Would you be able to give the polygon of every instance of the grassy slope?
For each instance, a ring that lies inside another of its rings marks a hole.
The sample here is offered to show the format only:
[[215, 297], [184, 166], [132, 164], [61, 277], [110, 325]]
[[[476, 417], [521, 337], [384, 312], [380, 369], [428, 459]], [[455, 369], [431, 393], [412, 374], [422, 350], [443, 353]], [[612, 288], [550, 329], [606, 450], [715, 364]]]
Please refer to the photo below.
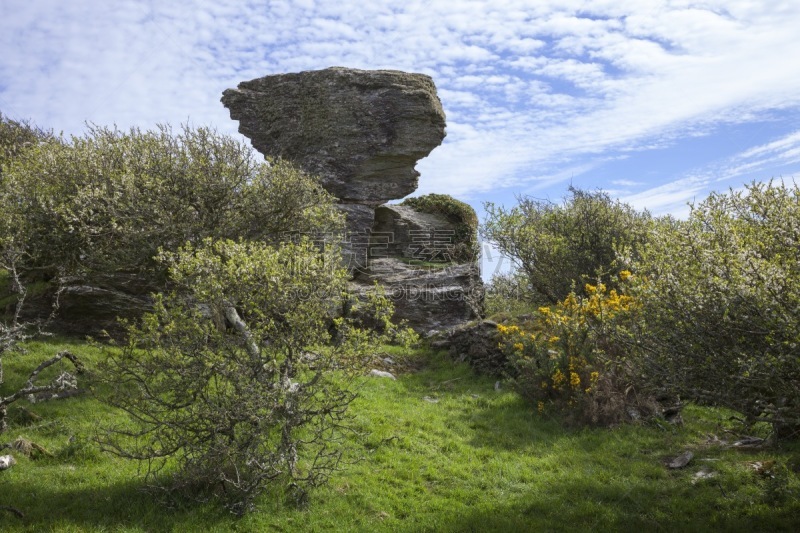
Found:
[[[27, 513], [23, 521], [7, 513], [0, 514], [0, 530], [115, 531], [557, 531], [589, 530], [654, 531], [792, 531], [800, 527], [800, 483], [797, 473], [790, 473], [788, 486], [772, 483], [788, 499], [779, 505], [768, 505], [770, 479], [755, 473], [749, 464], [757, 461], [796, 462], [800, 456], [800, 447], [756, 452], [725, 450], [704, 444], [710, 432], [722, 437], [723, 413], [692, 407], [684, 415], [688, 425], [680, 429], [637, 426], [576, 430], [562, 427], [557, 420], [542, 418], [506, 389], [494, 391], [494, 381], [474, 376], [468, 367], [452, 364], [441, 356], [419, 353], [429, 360], [425, 370], [401, 376], [397, 381], [377, 378], [365, 379], [362, 395], [354, 407], [359, 427], [370, 435], [350, 446], [365, 459], [336, 475], [328, 486], [314, 491], [310, 508], [301, 511], [285, 505], [279, 493], [263, 495], [257, 511], [240, 520], [211, 505], [165, 510], [154, 505], [150, 497], [139, 490], [136, 464], [99, 454], [86, 440], [99, 420], [115, 414], [90, 397], [25, 407], [43, 416], [38, 422], [25, 422], [13, 407], [18, 418], [0, 442], [24, 436], [48, 448], [56, 457], [29, 459], [14, 453], [20, 463], [0, 475], [0, 505], [13, 505]], [[78, 343], [63, 341], [51, 344], [31, 343], [27, 354], [6, 356], [6, 392], [44, 357], [67, 346], [90, 363], [102, 356], [100, 350]], [[671, 472], [662, 465], [665, 458], [693, 448], [696, 457], [687, 469]], [[706, 465], [718, 474], [714, 479], [692, 483], [692, 475]]]

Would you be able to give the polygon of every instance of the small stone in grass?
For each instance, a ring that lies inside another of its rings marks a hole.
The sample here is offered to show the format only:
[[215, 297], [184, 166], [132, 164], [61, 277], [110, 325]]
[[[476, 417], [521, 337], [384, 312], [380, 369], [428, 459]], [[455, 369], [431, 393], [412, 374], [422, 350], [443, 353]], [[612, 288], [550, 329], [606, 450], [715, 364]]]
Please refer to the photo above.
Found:
[[694, 455], [691, 451], [685, 451], [684, 453], [675, 458], [666, 465], [671, 469], [677, 469], [682, 468], [688, 465]]
[[4, 470], [9, 468], [17, 463], [13, 456], [9, 455], [5, 455], [0, 457], [0, 470]]
[[396, 380], [395, 376], [389, 372], [374, 369], [369, 372], [369, 376], [388, 378], [394, 380]]

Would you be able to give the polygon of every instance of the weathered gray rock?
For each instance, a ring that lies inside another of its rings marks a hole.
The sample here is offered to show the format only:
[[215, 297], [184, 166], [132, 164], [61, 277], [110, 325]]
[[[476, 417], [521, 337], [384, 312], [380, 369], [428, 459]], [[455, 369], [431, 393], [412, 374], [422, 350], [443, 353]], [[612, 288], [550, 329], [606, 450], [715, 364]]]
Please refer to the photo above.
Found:
[[14, 457], [10, 455], [5, 455], [0, 457], [0, 470], [5, 470], [10, 468], [17, 463]]
[[[115, 336], [121, 335], [125, 329], [119, 319], [137, 320], [143, 313], [152, 310], [153, 301], [150, 295], [161, 288], [151, 283], [143, 276], [137, 274], [115, 273], [79, 278], [64, 279], [64, 284], [58, 294], [54, 283], [32, 297], [27, 298], [20, 319], [25, 320], [42, 320], [49, 316], [46, 329], [50, 331], [74, 335], [101, 335], [105, 332]], [[57, 300], [58, 312], [53, 315], [53, 305]], [[5, 309], [7, 314], [12, 309]]]
[[383, 257], [400, 257], [432, 262], [451, 262], [450, 249], [453, 245], [455, 227], [448, 219], [441, 215], [417, 212], [414, 208], [401, 205], [382, 205], [375, 210], [375, 221], [372, 229], [370, 254], [372, 258]]
[[449, 349], [450, 356], [455, 360], [469, 363], [477, 372], [488, 375], [503, 375], [509, 371], [507, 357], [500, 347], [501, 338], [497, 328], [498, 323], [488, 320], [480, 320], [461, 325], [449, 331], [440, 339], [434, 341], [436, 347]]
[[685, 452], [671, 460], [667, 465], [669, 469], [678, 469], [683, 468], [688, 465], [694, 456], [693, 452], [689, 451], [685, 451]]
[[416, 163], [442, 142], [445, 135], [445, 116], [432, 79], [425, 75], [386, 70], [369, 71], [335, 67], [322, 70], [268, 76], [240, 83], [237, 89], [224, 90], [222, 102], [230, 111], [231, 118], [240, 122], [239, 132], [249, 138], [255, 148], [266, 156], [289, 159], [311, 174], [320, 176], [326, 189], [345, 203], [361, 203], [374, 206], [406, 196], [416, 189], [419, 174], [414, 168]]
[[396, 377], [391, 373], [386, 371], [382, 371], [377, 369], [372, 369], [369, 373], [368, 375], [374, 377], [378, 377], [387, 378], [392, 380], [396, 380]]
[[348, 268], [352, 271], [366, 267], [368, 261], [370, 236], [372, 232], [375, 211], [372, 207], [361, 204], [337, 204], [337, 207], [346, 215], [346, 236], [342, 246], [343, 259]]
[[386, 294], [395, 304], [395, 320], [406, 320], [411, 327], [420, 332], [427, 333], [449, 329], [480, 316], [483, 297], [483, 287], [479, 269], [475, 263], [444, 265], [440, 268], [423, 267], [411, 265], [398, 258], [388, 258], [371, 259], [369, 268], [357, 275], [351, 284], [351, 289], [355, 295], [362, 297], [377, 281], [385, 287]]
[[[222, 99], [232, 118], [240, 122], [239, 129], [264, 156], [290, 160], [309, 173], [321, 176], [323, 186], [341, 201], [338, 206], [347, 216], [347, 237], [343, 245], [343, 257], [354, 276], [351, 286], [357, 297], [364, 297], [376, 281], [385, 286], [396, 307], [395, 319], [406, 321], [420, 332], [449, 328], [480, 316], [483, 298], [483, 287], [475, 257], [463, 253], [450, 265], [453, 239], [465, 231], [445, 214], [428, 214], [408, 206], [382, 205], [389, 200], [405, 197], [417, 188], [418, 173], [414, 167], [418, 161], [444, 140], [445, 117], [432, 79], [426, 75], [384, 70], [366, 71], [336, 67], [323, 70], [268, 76], [240, 83], [237, 88], [224, 91]], [[409, 260], [426, 263], [427, 267], [409, 265]]]

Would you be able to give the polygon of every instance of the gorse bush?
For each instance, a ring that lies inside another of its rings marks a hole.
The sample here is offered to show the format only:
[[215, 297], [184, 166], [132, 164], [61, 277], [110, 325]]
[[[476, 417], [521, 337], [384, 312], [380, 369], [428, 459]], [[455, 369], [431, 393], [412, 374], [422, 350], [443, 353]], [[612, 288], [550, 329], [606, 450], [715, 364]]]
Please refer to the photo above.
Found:
[[563, 205], [527, 197], [518, 198], [518, 205], [510, 209], [486, 203], [487, 218], [481, 229], [483, 237], [494, 243], [502, 253], [516, 263], [520, 275], [514, 280], [522, 285], [517, 292], [521, 298], [531, 298], [532, 304], [554, 304], [564, 299], [577, 286], [579, 293], [587, 280], [599, 278], [611, 288], [616, 286], [618, 273], [629, 266], [620, 261], [619, 251], [627, 258], [635, 258], [640, 247], [647, 239], [650, 215], [638, 212], [626, 204], [613, 200], [603, 191], [589, 192], [571, 188]]
[[[509, 294], [524, 302], [551, 301], [569, 285], [578, 288], [534, 313], [534, 326], [503, 325], [508, 353], [517, 374], [516, 383], [522, 393], [545, 408], [549, 405], [578, 409], [586, 421], [610, 421], [634, 407], [641, 416], [655, 410], [651, 397], [687, 400], [730, 408], [742, 414], [747, 426], [761, 421], [772, 425], [776, 437], [800, 437], [800, 187], [770, 182], [723, 194], [714, 194], [693, 208], [687, 221], [636, 214], [627, 206], [609, 201], [607, 195], [574, 194], [563, 208], [524, 199], [519, 207], [507, 211], [492, 208], [485, 231], [520, 263], [519, 272], [498, 280], [498, 295]], [[520, 307], [499, 301], [495, 306], [499, 311]], [[594, 267], [597, 281], [579, 284], [591, 274]], [[600, 217], [592, 229], [590, 212]]]
[[751, 184], [745, 190], [713, 195], [693, 208], [687, 222], [665, 219], [657, 224], [637, 266], [640, 275], [633, 294], [641, 304], [642, 325], [635, 344], [652, 383], [678, 393], [685, 398], [733, 409], [745, 415], [749, 423], [763, 421], [772, 424], [778, 436], [798, 436], [800, 429], [800, 188], [781, 184]]
[[529, 323], [522, 328], [518, 325], [498, 326], [512, 370], [513, 384], [520, 394], [536, 405], [539, 412], [551, 411], [569, 415], [575, 421], [596, 424], [609, 424], [656, 414], [657, 406], [650, 396], [638, 387], [636, 372], [636, 361], [629, 357], [626, 342], [633, 312], [637, 307], [637, 301], [623, 292], [631, 275], [629, 271], [621, 271], [620, 276], [620, 289], [608, 289], [604, 283], [586, 284], [582, 296], [572, 292], [562, 301], [553, 306], [539, 307]]

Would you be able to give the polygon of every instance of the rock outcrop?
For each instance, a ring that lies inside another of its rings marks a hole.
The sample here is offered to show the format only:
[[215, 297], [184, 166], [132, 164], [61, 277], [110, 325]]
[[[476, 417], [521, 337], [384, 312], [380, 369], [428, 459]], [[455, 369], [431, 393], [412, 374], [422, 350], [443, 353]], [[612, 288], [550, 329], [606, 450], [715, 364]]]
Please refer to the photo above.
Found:
[[371, 257], [399, 257], [431, 262], [435, 261], [444, 262], [451, 262], [449, 251], [455, 232], [452, 224], [444, 217], [433, 214], [417, 212], [414, 208], [402, 205], [386, 205], [377, 207], [371, 235]]
[[230, 111], [231, 118], [240, 122], [239, 131], [251, 140], [254, 147], [266, 156], [291, 160], [310, 173], [321, 177], [325, 188], [344, 203], [358, 203], [375, 206], [404, 197], [416, 190], [419, 174], [414, 167], [417, 161], [426, 156], [441, 143], [445, 135], [445, 116], [433, 82], [429, 76], [388, 70], [367, 71], [334, 67], [323, 70], [268, 76], [240, 83], [237, 89], [224, 90], [222, 102]]
[[[441, 143], [445, 135], [445, 116], [433, 82], [429, 76], [388, 70], [368, 71], [336, 67], [323, 70], [268, 76], [245, 82], [223, 93], [222, 102], [230, 111], [231, 118], [240, 121], [239, 129], [265, 157], [288, 159], [310, 174], [320, 175], [323, 187], [336, 197], [347, 217], [348, 234], [343, 245], [345, 258], [354, 275], [352, 289], [361, 295], [377, 281], [384, 285], [395, 303], [396, 318], [405, 320], [418, 331], [426, 332], [452, 327], [479, 316], [483, 297], [483, 287], [474, 254], [462, 253], [471, 246], [462, 244], [459, 258], [453, 257], [455, 239], [463, 237], [463, 224], [448, 214], [426, 212], [410, 206], [380, 205], [390, 200], [402, 198], [416, 190], [419, 176], [414, 165]], [[474, 220], [474, 211], [463, 203], [458, 208], [467, 210]]]
[[240, 122], [239, 131], [251, 140], [253, 146], [267, 157], [289, 159], [307, 172], [321, 177], [323, 186], [341, 202], [340, 207], [347, 215], [348, 240], [344, 247], [348, 264], [355, 268], [366, 267], [366, 240], [371, 228], [373, 208], [390, 200], [403, 198], [417, 189], [419, 173], [414, 168], [416, 163], [442, 142], [445, 135], [445, 116], [433, 82], [429, 76], [388, 70], [368, 71], [334, 67], [322, 70], [268, 76], [240, 83], [237, 88], [224, 91], [221, 101], [230, 111], [231, 118]]
[[[121, 336], [126, 330], [120, 319], [135, 321], [144, 313], [152, 310], [153, 300], [150, 295], [161, 288], [135, 273], [115, 273], [73, 277], [63, 280], [64, 284], [59, 291], [54, 282], [39, 282], [39, 288], [26, 299], [19, 319], [25, 321], [33, 321], [44, 320], [47, 316], [46, 330], [58, 333], [73, 335], [77, 334], [103, 337], [107, 333], [115, 337]], [[2, 311], [7, 316], [14, 312], [15, 299]], [[53, 302], [58, 302], [58, 312], [54, 313]]]
[[368, 269], [357, 275], [351, 284], [351, 289], [358, 295], [363, 295], [374, 286], [376, 281], [385, 287], [386, 296], [391, 299], [395, 306], [395, 319], [404, 320], [417, 331], [428, 335], [450, 329], [473, 319], [481, 313], [483, 290], [479, 269], [476, 264], [445, 264], [435, 267], [409, 264], [395, 257], [372, 259]]

